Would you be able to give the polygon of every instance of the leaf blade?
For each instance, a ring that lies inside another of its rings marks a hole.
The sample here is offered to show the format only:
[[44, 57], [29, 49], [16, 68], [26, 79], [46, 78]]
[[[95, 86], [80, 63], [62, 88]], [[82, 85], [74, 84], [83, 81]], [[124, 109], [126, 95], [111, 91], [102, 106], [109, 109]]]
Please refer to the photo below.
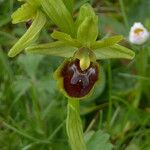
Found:
[[74, 0], [63, 0], [63, 1], [67, 8], [70, 12], [71, 14], [73, 11], [73, 6]]
[[95, 150], [112, 150], [113, 146], [109, 141], [109, 137], [110, 137], [108, 134], [103, 132], [104, 131], [98, 130], [100, 131], [95, 132], [91, 138], [87, 141], [87, 150], [92, 150], [90, 149]]
[[61, 30], [62, 31], [69, 34], [73, 36], [74, 34], [74, 22], [72, 17], [70, 13], [62, 1], [63, 0], [53, 0], [49, 1], [45, 0], [42, 0], [41, 3], [42, 7], [45, 12], [49, 17]]

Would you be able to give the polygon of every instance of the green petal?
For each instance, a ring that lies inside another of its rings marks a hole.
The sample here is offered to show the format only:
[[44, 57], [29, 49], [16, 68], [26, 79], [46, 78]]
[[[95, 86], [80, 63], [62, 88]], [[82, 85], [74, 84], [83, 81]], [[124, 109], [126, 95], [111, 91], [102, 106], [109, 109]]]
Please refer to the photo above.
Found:
[[74, 54], [77, 49], [77, 48], [70, 46], [69, 46], [66, 44], [59, 41], [55, 42], [53, 42], [46, 44], [42, 44], [34, 46], [29, 46], [31, 47], [26, 48], [26, 52], [31, 53], [35, 53], [39, 54], [50, 55], [64, 57], [68, 58], [73, 57]]
[[100, 48], [109, 47], [114, 45], [121, 41], [123, 38], [123, 36], [119, 35], [111, 37], [104, 39], [103, 39], [99, 41], [94, 42], [91, 46], [91, 49], [95, 49]]
[[73, 19], [70, 13], [62, 1], [63, 0], [42, 0], [41, 3], [41, 4], [43, 8], [43, 9], [49, 17], [61, 30], [62, 31], [71, 35], [74, 35], [74, 24]]
[[65, 33], [57, 31], [54, 31], [51, 35], [53, 38], [63, 42], [69, 45], [76, 47], [80, 47], [83, 45], [80, 43], [75, 39], [74, 39], [69, 35]]
[[46, 18], [44, 14], [40, 11], [38, 11], [36, 16], [35, 19], [30, 27], [27, 31], [18, 41], [11, 49], [8, 54], [9, 57], [13, 57], [17, 55], [19, 53], [24, 49], [30, 45], [35, 39], [45, 24], [46, 22]]
[[33, 18], [34, 17], [36, 13], [36, 9], [31, 5], [27, 3], [24, 4], [13, 13], [11, 17], [12, 17], [12, 23], [15, 24], [17, 23], [26, 21]]
[[96, 54], [96, 58], [99, 59], [103, 59], [118, 58], [133, 59], [135, 55], [135, 53], [131, 50], [123, 46], [116, 44], [116, 45], [109, 47], [95, 49], [94, 52]]
[[96, 41], [98, 34], [98, 23], [97, 25], [98, 21], [98, 18], [96, 17], [86, 17], [85, 19], [81, 24], [78, 29], [77, 36], [78, 41], [82, 43], [84, 45], [82, 46], [89, 47], [90, 47], [92, 43]]

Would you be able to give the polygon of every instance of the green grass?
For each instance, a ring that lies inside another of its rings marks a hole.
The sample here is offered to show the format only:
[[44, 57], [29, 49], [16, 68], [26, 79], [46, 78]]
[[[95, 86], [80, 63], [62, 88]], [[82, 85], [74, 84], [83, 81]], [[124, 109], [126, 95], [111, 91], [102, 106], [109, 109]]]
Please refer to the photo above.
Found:
[[[67, 100], [60, 92], [57, 88], [55, 80], [53, 78], [53, 73], [60, 64], [62, 63], [63, 59], [58, 57], [48, 57], [37, 55], [28, 55], [22, 54], [12, 59], [8, 58], [7, 53], [10, 48], [25, 31], [25, 24], [12, 25], [10, 15], [18, 7], [18, 2], [10, 0], [6, 0], [4, 1], [0, 1], [0, 150], [69, 150], [65, 125], [67, 104]], [[93, 96], [89, 99], [81, 102], [81, 115], [83, 123], [83, 127], [86, 132], [86, 139], [91, 132], [100, 130], [110, 136], [109, 143], [113, 144], [115, 150], [150, 150], [150, 135], [149, 131], [150, 127], [150, 58], [150, 46], [149, 42], [142, 50], [125, 42], [123, 44], [131, 48], [136, 52], [136, 58], [132, 61], [121, 60], [101, 61], [99, 62], [103, 68], [101, 84], [97, 86]], [[131, 26], [134, 21], [142, 21], [150, 30], [150, 20], [149, 1], [135, 0], [134, 1], [124, 0], [124, 4], [120, 3], [116, 0], [101, 0], [103, 1], [90, 0], [100, 18], [100, 33], [99, 38], [109, 35], [116, 34], [122, 34], [127, 38], [129, 29], [125, 26]], [[42, 33], [39, 40], [41, 42], [46, 42], [51, 40], [48, 31], [50, 27], [47, 27]], [[82, 0], [83, 1], [76, 1], [74, 9], [76, 10], [86, 1]]]

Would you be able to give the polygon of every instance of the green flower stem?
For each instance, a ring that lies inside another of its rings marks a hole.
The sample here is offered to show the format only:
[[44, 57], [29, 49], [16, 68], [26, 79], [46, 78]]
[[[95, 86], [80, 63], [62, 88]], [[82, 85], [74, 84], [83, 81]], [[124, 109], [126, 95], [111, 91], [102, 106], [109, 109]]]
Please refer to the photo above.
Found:
[[66, 124], [67, 132], [69, 140], [70, 145], [72, 150], [86, 150], [86, 147], [83, 134], [82, 123], [80, 117], [80, 111], [79, 104], [79, 100], [77, 100], [69, 99], [68, 102], [68, 106], [67, 119]]
[[[146, 70], [148, 62], [147, 55], [148, 57], [147, 52], [147, 50], [142, 47], [140, 51], [138, 56], [137, 57], [137, 63], [138, 75], [143, 76], [141, 77], [145, 77], [146, 75]], [[143, 80], [139, 80], [138, 87], [137, 86], [137, 90], [136, 94], [137, 92], [135, 99], [133, 103], [133, 105], [136, 109], [139, 105], [140, 101], [143, 87], [144, 82]]]

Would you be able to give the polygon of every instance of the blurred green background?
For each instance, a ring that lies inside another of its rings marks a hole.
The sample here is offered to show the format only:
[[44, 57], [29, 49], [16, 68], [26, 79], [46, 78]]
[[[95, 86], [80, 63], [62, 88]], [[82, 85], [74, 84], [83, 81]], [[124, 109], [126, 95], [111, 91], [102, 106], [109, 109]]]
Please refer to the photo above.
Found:
[[[53, 78], [53, 73], [62, 62], [64, 60], [59, 57], [50, 57], [38, 55], [31, 55], [21, 54], [14, 58], [8, 58], [7, 53], [11, 47], [24, 33], [27, 30], [24, 22], [16, 25], [11, 24], [11, 13], [18, 8], [22, 4], [14, 0], [0, 0], [0, 150], [69, 150], [65, 126], [67, 100], [59, 91], [56, 86], [56, 82]], [[83, 122], [84, 131], [86, 132], [86, 139], [94, 130], [97, 134], [101, 129], [104, 138], [99, 134], [94, 142], [98, 145], [103, 138], [103, 145], [112, 144], [114, 150], [150, 150], [150, 62], [150, 46], [149, 42], [143, 47], [146, 54], [144, 58], [140, 58], [139, 55], [141, 47], [130, 45], [126, 40], [121, 43], [137, 52], [135, 59], [131, 61], [123, 60], [100, 61], [101, 67], [101, 81], [94, 91], [93, 96], [88, 99], [81, 102], [81, 115]], [[150, 31], [150, 0], [124, 0], [124, 5], [121, 5], [122, 0], [76, 0], [74, 7], [75, 17], [81, 5], [87, 2], [91, 3], [99, 17], [99, 29], [100, 31], [99, 38], [116, 34], [123, 34], [127, 40], [128, 38], [129, 29], [134, 22], [142, 22]], [[52, 31], [51, 27], [47, 26], [42, 32], [37, 42], [40, 43], [44, 43], [52, 41], [50, 34]], [[142, 68], [138, 62], [140, 61], [147, 62], [144, 66], [144, 74], [140, 74]], [[108, 102], [111, 100], [112, 104], [112, 110], [111, 113]], [[103, 150], [110, 150], [111, 148], [106, 146]], [[127, 16], [126, 21], [124, 15], [123, 10], [125, 11]], [[139, 101], [138, 106], [133, 102]], [[111, 72], [109, 67], [111, 63]]]

